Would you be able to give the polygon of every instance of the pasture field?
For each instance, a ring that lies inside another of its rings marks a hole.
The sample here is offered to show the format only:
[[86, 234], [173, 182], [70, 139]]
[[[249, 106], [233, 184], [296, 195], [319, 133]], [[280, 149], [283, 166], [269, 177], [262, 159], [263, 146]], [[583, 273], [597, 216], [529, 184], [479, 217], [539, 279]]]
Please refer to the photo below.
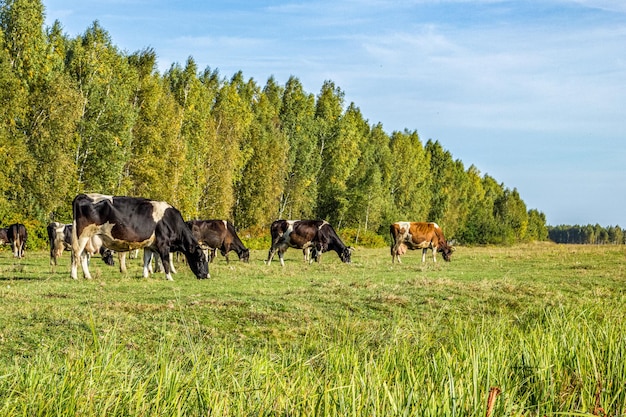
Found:
[[[626, 249], [622, 246], [582, 246], [539, 243], [509, 247], [459, 247], [449, 262], [421, 263], [421, 252], [409, 252], [401, 265], [392, 265], [388, 249], [356, 249], [351, 265], [342, 264], [334, 253], [324, 254], [321, 264], [303, 264], [301, 251], [287, 250], [285, 268], [276, 261], [264, 266], [265, 251], [252, 251], [249, 265], [218, 256], [210, 268], [211, 279], [198, 281], [182, 263], [173, 283], [165, 281], [162, 273], [143, 280], [139, 260], [130, 260], [127, 276], [95, 259], [90, 263], [94, 280], [69, 279], [69, 253], [65, 253], [54, 271], [49, 265], [46, 251], [26, 251], [26, 259], [14, 260], [8, 250], [0, 251], [0, 416], [481, 416], [626, 415]], [[492, 386], [500, 391], [488, 412], [487, 399]]]

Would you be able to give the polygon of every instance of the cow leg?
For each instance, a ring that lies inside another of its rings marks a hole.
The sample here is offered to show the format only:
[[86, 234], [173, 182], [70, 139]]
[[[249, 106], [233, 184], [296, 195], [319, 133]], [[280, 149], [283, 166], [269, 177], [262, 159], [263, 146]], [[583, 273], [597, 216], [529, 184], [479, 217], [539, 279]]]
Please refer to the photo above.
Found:
[[172, 275], [172, 269], [173, 253], [169, 252], [169, 248], [165, 250], [160, 250], [158, 254], [162, 263], [165, 274], [168, 281], [173, 281]]
[[71, 263], [71, 279], [78, 279], [77, 266], [78, 262], [80, 261], [83, 272], [86, 279], [92, 279], [88, 266], [88, 260], [85, 254], [85, 248], [87, 244], [91, 238], [91, 236], [78, 238], [77, 239], [75, 235], [72, 240]]
[[399, 249], [401, 245], [401, 242], [397, 243], [394, 243], [394, 244], [391, 249], [392, 263], [392, 264], [396, 262], [394, 261], [396, 260], [401, 264], [402, 262], [399, 253]]
[[287, 249], [279, 248], [278, 253], [280, 262], [282, 267], [284, 267], [284, 254], [286, 250]]
[[274, 256], [276, 252], [276, 248], [272, 245], [268, 253], [268, 259], [264, 262], [268, 265], [270, 265], [271, 261]]
[[435, 247], [431, 247], [433, 258], [433, 262], [437, 262], [436, 256], [437, 254], [436, 248]]
[[176, 274], [177, 272], [174, 265], [174, 256], [173, 252], [169, 252], [169, 256], [170, 270], [171, 273]]
[[20, 239], [19, 234], [16, 233], [16, 235], [12, 243], [12, 247], [13, 255], [15, 258], [19, 258], [21, 256], [19, 255], [20, 249]]
[[57, 245], [56, 242], [52, 248], [51, 247], [50, 258], [50, 265], [53, 266], [57, 266], [58, 264], [58, 259], [61, 255], [63, 251], [63, 246], [61, 245]]
[[143, 276], [144, 278], [148, 278], [151, 273], [153, 272], [151, 263], [152, 263], [153, 252], [149, 249], [145, 248], [144, 250], [143, 261]]
[[126, 260], [126, 256], [127, 252], [118, 252], [118, 259], [120, 266], [120, 271], [122, 274], [126, 274], [127, 272]]
[[426, 255], [428, 248], [423, 248], [422, 251], [422, 263], [425, 263]]
[[[311, 250], [309, 246], [304, 246], [302, 250], [303, 252], [304, 261], [306, 264], [306, 262], [311, 260], [311, 253], [310, 255]], [[310, 261], [309, 263], [311, 263]]]

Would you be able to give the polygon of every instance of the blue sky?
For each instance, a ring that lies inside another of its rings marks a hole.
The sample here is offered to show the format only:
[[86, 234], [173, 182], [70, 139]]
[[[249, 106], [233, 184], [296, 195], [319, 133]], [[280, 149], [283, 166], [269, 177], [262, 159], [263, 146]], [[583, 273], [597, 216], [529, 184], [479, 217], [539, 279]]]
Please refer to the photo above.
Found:
[[438, 140], [456, 158], [518, 191], [528, 207], [545, 212], [549, 225], [576, 224], [626, 225], [626, 0], [541, 0], [535, 1], [463, 0], [241, 1], [115, 0], [105, 1], [44, 0], [47, 25], [58, 19], [69, 36], [81, 34], [96, 20], [108, 31], [114, 44], [129, 53], [151, 46], [157, 54], [161, 73], [175, 63], [183, 65], [191, 55], [200, 68], [218, 69], [222, 76], [229, 77], [239, 70], [262, 86], [271, 75], [283, 86], [291, 74], [299, 78], [307, 92], [318, 94], [325, 80], [331, 80], [345, 92], [346, 105], [354, 101], [371, 124], [381, 122], [386, 132], [408, 129], [417, 131], [425, 144], [428, 139]]

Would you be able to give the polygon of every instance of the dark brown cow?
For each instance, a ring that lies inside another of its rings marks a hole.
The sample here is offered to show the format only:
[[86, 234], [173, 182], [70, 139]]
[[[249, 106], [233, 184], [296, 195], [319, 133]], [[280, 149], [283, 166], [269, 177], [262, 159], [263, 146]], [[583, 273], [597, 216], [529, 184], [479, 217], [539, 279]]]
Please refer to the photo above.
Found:
[[397, 259], [400, 264], [401, 262], [400, 255], [406, 253], [407, 248], [411, 250], [422, 249], [422, 262], [425, 262], [427, 249], [431, 249], [433, 254], [433, 261], [436, 262], [436, 253], [441, 252], [445, 261], [449, 261], [453, 248], [448, 245], [441, 229], [436, 223], [416, 222], [395, 222], [390, 227], [390, 231], [392, 239], [391, 249], [392, 263]]
[[[63, 251], [71, 251], [72, 247], [72, 224], [64, 224], [57, 222], [51, 222], [47, 227], [47, 231], [49, 240], [50, 252], [50, 265], [55, 267], [58, 263], [58, 258], [62, 255]], [[102, 241], [98, 235], [94, 235], [85, 247], [85, 252], [89, 258], [98, 253], [101, 255], [103, 262], [113, 267], [114, 263], [113, 254], [111, 250], [107, 249], [102, 245]]]
[[232, 250], [236, 252], [241, 261], [248, 262], [250, 251], [244, 245], [238, 236], [232, 223], [225, 220], [193, 220], [186, 222], [192, 233], [201, 245], [211, 251], [210, 260], [211, 263], [215, 256], [215, 252], [218, 248], [221, 253], [226, 259], [227, 263], [229, 262], [228, 253]]
[[24, 258], [24, 252], [27, 239], [27, 232], [24, 224], [16, 223], [9, 226], [7, 232], [7, 236], [8, 240], [11, 245], [13, 252], [14, 258]]
[[284, 266], [283, 253], [290, 247], [304, 250], [305, 262], [308, 257], [308, 251], [312, 250], [314, 259], [319, 263], [322, 253], [331, 250], [335, 251], [344, 263], [350, 263], [352, 248], [345, 245], [338, 236], [335, 231], [329, 223], [323, 220], [278, 220], [273, 222], [270, 229], [272, 241], [266, 264], [270, 264], [274, 255], [278, 250], [278, 253], [281, 265]]
[[197, 278], [209, 278], [208, 262], [200, 246], [187, 226], [178, 210], [165, 202], [133, 197], [92, 194], [79, 194], [73, 202], [72, 260], [71, 277], [77, 279], [77, 263], [79, 258], [85, 278], [91, 278], [86, 259], [83, 255], [85, 246], [91, 237], [95, 235], [100, 236], [105, 247], [120, 252], [125, 252], [140, 248], [144, 248], [144, 263], [143, 274], [145, 278], [149, 275], [149, 264], [152, 253], [157, 253], [162, 261], [167, 279], [172, 281], [170, 255], [172, 251], [182, 252], [186, 257], [188, 265]]

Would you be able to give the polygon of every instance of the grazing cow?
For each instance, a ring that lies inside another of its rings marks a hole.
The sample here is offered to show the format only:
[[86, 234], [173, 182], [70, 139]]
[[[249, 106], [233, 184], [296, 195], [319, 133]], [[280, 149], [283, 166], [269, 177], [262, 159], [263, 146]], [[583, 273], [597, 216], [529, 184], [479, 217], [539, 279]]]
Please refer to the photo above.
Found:
[[7, 232], [7, 236], [8, 240], [11, 245], [13, 252], [14, 258], [24, 258], [24, 251], [27, 239], [27, 232], [24, 224], [16, 223], [9, 226]]
[[197, 278], [209, 278], [209, 273], [207, 260], [200, 246], [187, 226], [178, 210], [165, 202], [125, 196], [110, 196], [98, 194], [78, 194], [73, 201], [72, 262], [71, 277], [77, 280], [77, 260], [80, 259], [85, 278], [91, 278], [83, 252], [88, 241], [94, 235], [100, 236], [105, 247], [120, 252], [126, 252], [140, 248], [144, 249], [143, 277], [149, 277], [149, 262], [153, 252], [158, 254], [163, 264], [167, 280], [173, 280], [171, 274], [170, 251], [180, 251], [185, 255], [190, 268]]
[[229, 262], [228, 253], [232, 250], [236, 252], [240, 261], [248, 262], [250, 251], [244, 245], [238, 236], [232, 223], [225, 220], [194, 220], [186, 222], [194, 236], [203, 247], [210, 249], [211, 253], [209, 262], [213, 261], [217, 248], [226, 259], [227, 263]]
[[453, 248], [448, 245], [441, 229], [436, 223], [416, 222], [395, 222], [390, 227], [390, 231], [392, 239], [391, 249], [392, 263], [397, 259], [400, 264], [401, 262], [400, 255], [406, 253], [407, 248], [411, 250], [422, 249], [422, 262], [425, 262], [426, 253], [428, 249], [431, 249], [433, 254], [433, 261], [436, 262], [436, 253], [441, 252], [445, 261], [449, 261]]
[[308, 257], [308, 251], [313, 250], [313, 256], [318, 263], [322, 253], [333, 249], [344, 263], [350, 263], [353, 248], [345, 246], [329, 223], [322, 220], [278, 220], [273, 222], [270, 229], [272, 241], [266, 264], [270, 264], [274, 255], [277, 250], [281, 265], [284, 266], [283, 254], [289, 247], [302, 249], [306, 261]]
[[[64, 224], [57, 222], [51, 222], [47, 227], [50, 249], [50, 265], [55, 267], [58, 263], [57, 260], [62, 254], [64, 250], [71, 251], [72, 247], [72, 224]], [[103, 262], [110, 266], [114, 266], [113, 252], [103, 246], [101, 238], [95, 234], [86, 245], [85, 250], [88, 259], [97, 253], [101, 255]]]

